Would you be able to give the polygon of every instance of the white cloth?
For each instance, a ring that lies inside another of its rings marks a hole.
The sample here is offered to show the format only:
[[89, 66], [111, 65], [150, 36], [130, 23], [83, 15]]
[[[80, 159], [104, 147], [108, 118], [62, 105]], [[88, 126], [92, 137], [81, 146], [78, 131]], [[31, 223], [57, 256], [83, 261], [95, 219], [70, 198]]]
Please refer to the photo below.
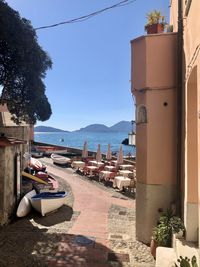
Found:
[[82, 158], [87, 158], [88, 156], [88, 152], [87, 143], [85, 140], [82, 152]]
[[131, 179], [126, 177], [120, 176], [116, 176], [114, 179], [113, 183], [113, 187], [116, 187], [120, 189], [118, 190], [122, 190], [124, 188], [122, 187], [126, 187], [130, 186], [131, 180]]
[[119, 170], [119, 174], [125, 177], [129, 177], [127, 176], [132, 175], [133, 177], [133, 172], [132, 172], [128, 170]]
[[122, 146], [121, 144], [120, 148], [117, 159], [117, 165], [123, 164], [123, 153]]
[[117, 160], [112, 160], [111, 163], [112, 164], [115, 166], [117, 166]]
[[71, 165], [72, 165], [72, 167], [76, 169], [80, 169], [84, 168], [85, 164], [84, 162], [80, 161], [73, 161]]
[[91, 160], [93, 161], [89, 161], [89, 164], [93, 165], [91, 166], [95, 166], [99, 167], [104, 165], [104, 163], [102, 162], [98, 162], [95, 160]]
[[115, 166], [106, 165], [105, 167], [105, 171], [110, 171], [115, 170]]
[[118, 166], [121, 168], [119, 169], [126, 170], [133, 170], [134, 166], [130, 164], [122, 164]]
[[102, 156], [100, 148], [100, 144], [98, 144], [98, 147], [96, 155], [96, 160], [97, 162], [101, 162], [102, 158]]
[[90, 172], [90, 174], [88, 175], [92, 176], [93, 172], [94, 171], [98, 169], [98, 167], [94, 166], [87, 166], [87, 168]]
[[108, 148], [107, 152], [106, 157], [107, 160], [111, 160], [112, 156], [110, 145], [111, 144], [108, 144]]
[[101, 171], [99, 174], [99, 180], [104, 179], [104, 180], [108, 180], [109, 176], [113, 173], [109, 171]]

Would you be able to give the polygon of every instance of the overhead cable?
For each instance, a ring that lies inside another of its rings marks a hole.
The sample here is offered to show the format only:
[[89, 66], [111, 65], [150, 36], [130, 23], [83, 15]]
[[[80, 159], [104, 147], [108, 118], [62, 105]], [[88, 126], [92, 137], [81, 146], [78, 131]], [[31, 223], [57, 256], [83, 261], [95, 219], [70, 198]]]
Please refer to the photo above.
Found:
[[67, 24], [81, 22], [91, 18], [92, 17], [111, 9], [119, 7], [122, 7], [130, 4], [136, 1], [137, 0], [124, 0], [120, 2], [113, 5], [100, 10], [94, 12], [77, 18], [71, 19], [67, 21], [60, 22], [55, 24], [44, 26], [39, 27], [35, 28], [35, 30], [39, 30], [44, 29], [56, 27], [65, 24]]

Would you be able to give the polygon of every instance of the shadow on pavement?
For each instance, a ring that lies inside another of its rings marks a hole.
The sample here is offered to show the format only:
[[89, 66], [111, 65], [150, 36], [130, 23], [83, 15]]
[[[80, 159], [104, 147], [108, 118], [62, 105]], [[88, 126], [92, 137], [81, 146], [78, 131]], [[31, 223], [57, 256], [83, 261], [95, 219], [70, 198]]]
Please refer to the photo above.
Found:
[[47, 216], [42, 217], [42, 215], [41, 215], [35, 211], [36, 212], [32, 212], [32, 219], [37, 223], [44, 226], [48, 226], [49, 227], [63, 222], [70, 221], [72, 218], [73, 213], [73, 209], [71, 207], [64, 205], [62, 207], [55, 211], [46, 215]]
[[[54, 228], [49, 231], [50, 228], [40, 228], [32, 224], [31, 220], [25, 218], [15, 221], [15, 222], [0, 229], [0, 267], [26, 267], [49, 266], [86, 267], [106, 267], [110, 266], [108, 260], [110, 254], [110, 259], [118, 264], [114, 266], [122, 267], [121, 261], [116, 254], [105, 246], [95, 241], [88, 245], [82, 245], [76, 242], [77, 238], [77, 235], [67, 234], [67, 230], [59, 232], [59, 229]], [[42, 225], [45, 225], [44, 221]], [[51, 219], [50, 215], [49, 219]]]

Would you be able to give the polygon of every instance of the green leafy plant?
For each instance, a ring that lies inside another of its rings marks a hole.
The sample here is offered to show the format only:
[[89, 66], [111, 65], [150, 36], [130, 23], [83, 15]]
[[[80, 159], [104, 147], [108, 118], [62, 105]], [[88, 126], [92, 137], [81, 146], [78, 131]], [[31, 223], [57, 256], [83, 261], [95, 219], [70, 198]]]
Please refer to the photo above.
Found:
[[2, 90], [0, 90], [0, 104], [7, 104], [8, 109], [12, 115], [12, 119], [17, 123], [25, 121], [33, 124], [38, 120], [43, 121], [48, 120], [52, 113], [51, 106], [45, 93], [45, 87], [44, 80], [47, 70], [52, 68], [52, 62], [49, 56], [38, 43], [36, 32], [31, 24], [31, 22], [24, 18], [21, 18], [18, 12], [12, 9], [6, 2], [1, 0], [0, 3], [0, 86]]
[[184, 232], [185, 230], [184, 224], [183, 223], [181, 219], [177, 216], [175, 216], [171, 210], [168, 210], [162, 214], [159, 219], [158, 224], [157, 226], [153, 228], [152, 238], [157, 242], [159, 246], [170, 246], [171, 244], [172, 233], [179, 233], [180, 231]]
[[149, 13], [148, 12], [146, 16], [147, 20], [147, 24], [145, 26], [145, 31], [147, 30], [148, 26], [155, 24], [160, 24], [164, 26], [162, 27], [165, 27], [167, 23], [166, 24], [165, 17], [166, 16], [161, 15], [161, 12], [156, 10], [153, 11]]
[[159, 226], [154, 227], [153, 232], [153, 236], [152, 236], [155, 241], [157, 242], [158, 246], [169, 246], [171, 242], [171, 230], [169, 226], [161, 224], [157, 225]]
[[190, 259], [187, 257], [183, 258], [181, 255], [177, 261], [179, 265], [178, 266], [175, 262], [175, 267], [198, 267], [197, 260], [195, 256], [192, 257], [191, 262]]

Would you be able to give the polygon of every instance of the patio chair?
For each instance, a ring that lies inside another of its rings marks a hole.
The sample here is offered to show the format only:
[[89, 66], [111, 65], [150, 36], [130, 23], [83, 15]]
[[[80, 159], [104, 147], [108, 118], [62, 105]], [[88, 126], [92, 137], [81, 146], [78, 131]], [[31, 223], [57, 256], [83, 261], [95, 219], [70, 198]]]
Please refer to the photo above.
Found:
[[104, 165], [101, 166], [97, 168], [99, 169], [93, 171], [93, 176], [95, 176], [99, 178], [99, 176], [100, 172], [104, 170]]
[[136, 182], [137, 182], [136, 178], [132, 178], [130, 184], [130, 186], [128, 188], [129, 191], [135, 194], [136, 188]]

